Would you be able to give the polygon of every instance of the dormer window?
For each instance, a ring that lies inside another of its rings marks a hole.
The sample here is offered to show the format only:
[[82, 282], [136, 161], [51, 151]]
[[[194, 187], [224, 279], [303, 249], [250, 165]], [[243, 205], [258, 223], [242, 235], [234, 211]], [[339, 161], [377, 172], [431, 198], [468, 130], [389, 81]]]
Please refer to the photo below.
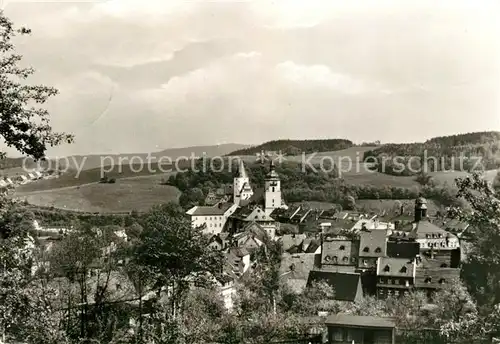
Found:
[[387, 264], [384, 268], [384, 272], [390, 272], [390, 268]]
[[337, 263], [338, 258], [336, 257], [338, 256], [334, 256], [333, 259], [333, 263]]
[[403, 266], [400, 271], [402, 273], [406, 273], [407, 271], [407, 267], [405, 266]]
[[344, 263], [348, 263], [349, 262], [349, 258], [348, 257], [344, 257], [343, 260]]
[[444, 284], [445, 283], [445, 279], [443, 278], [442, 277], [439, 281], [439, 284]]
[[365, 247], [363, 250], [363, 252], [368, 253], [369, 251], [369, 247]]
[[345, 246], [343, 245], [342, 245], [338, 248], [341, 250], [345, 250]]
[[326, 262], [329, 262], [331, 258], [328, 254], [327, 256], [324, 257], [326, 258], [324, 258]]
[[375, 253], [380, 253], [381, 252], [381, 248], [379, 247], [378, 246], [375, 250]]
[[432, 278], [430, 277], [426, 277], [428, 278], [425, 278], [424, 282], [427, 283], [431, 283], [432, 282]]

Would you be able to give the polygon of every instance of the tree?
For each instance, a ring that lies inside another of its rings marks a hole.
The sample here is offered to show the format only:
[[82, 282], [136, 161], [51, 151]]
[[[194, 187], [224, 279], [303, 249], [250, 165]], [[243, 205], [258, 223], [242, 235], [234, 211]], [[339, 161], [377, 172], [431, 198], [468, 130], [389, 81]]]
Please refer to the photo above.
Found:
[[500, 261], [500, 201], [495, 192], [480, 173], [475, 173], [468, 177], [456, 179], [459, 190], [458, 196], [464, 199], [473, 210], [469, 211], [459, 208], [452, 208], [451, 215], [469, 223], [467, 231], [467, 240], [471, 248], [463, 268], [463, 273], [467, 286], [478, 302], [483, 311], [490, 312], [495, 305], [500, 303], [500, 272], [498, 268]]
[[0, 11], [0, 119], [0, 134], [8, 146], [15, 148], [20, 152], [39, 159], [44, 157], [47, 146], [53, 146], [65, 142], [71, 143], [73, 139], [71, 135], [53, 132], [49, 122], [49, 114], [47, 110], [33, 105], [41, 105], [50, 97], [57, 94], [57, 90], [51, 87], [39, 85], [28, 85], [25, 80], [34, 73], [34, 69], [20, 67], [22, 56], [15, 53], [15, 48], [12, 41], [15, 36], [29, 34], [30, 30], [23, 28], [16, 30], [13, 23]]
[[53, 303], [54, 295], [54, 289], [33, 278], [33, 272], [38, 265], [34, 240], [29, 234], [29, 229], [26, 223], [23, 223], [23, 213], [16, 204], [0, 196], [0, 227], [8, 229], [0, 239], [0, 338], [3, 342], [8, 341], [27, 341], [31, 343], [48, 343], [53, 344], [66, 342], [66, 338], [59, 328], [59, 319], [54, 311]]
[[193, 228], [189, 220], [179, 206], [175, 204], [166, 204], [152, 209], [146, 217], [143, 224], [144, 230], [141, 236], [141, 241], [138, 245], [135, 258], [136, 264], [144, 266], [150, 274], [153, 281], [153, 287], [160, 295], [162, 288], [166, 287], [170, 295], [171, 309], [170, 316], [175, 319], [181, 310], [181, 304], [191, 284], [211, 285], [206, 274], [217, 275], [222, 272], [222, 254], [208, 248], [208, 240], [198, 228]]

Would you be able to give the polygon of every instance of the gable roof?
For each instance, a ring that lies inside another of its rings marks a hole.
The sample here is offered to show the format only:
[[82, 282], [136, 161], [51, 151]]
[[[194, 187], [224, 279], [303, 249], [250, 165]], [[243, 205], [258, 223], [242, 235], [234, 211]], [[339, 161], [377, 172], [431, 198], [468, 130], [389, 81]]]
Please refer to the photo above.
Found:
[[377, 276], [383, 276], [406, 277], [415, 277], [416, 269], [416, 263], [414, 259], [411, 260], [402, 258], [397, 258], [379, 257], [377, 264]]
[[282, 258], [279, 271], [281, 280], [295, 292], [302, 292], [307, 285], [309, 279], [309, 275], [315, 266], [316, 255], [307, 253], [297, 254], [292, 255], [285, 253]]
[[286, 234], [282, 236], [281, 240], [283, 251], [287, 251], [294, 247], [301, 246], [303, 242], [306, 238], [306, 234]]
[[316, 282], [324, 281], [329, 285], [333, 287], [335, 295], [335, 300], [346, 301], [355, 301], [357, 296], [358, 291], [361, 284], [361, 277], [359, 273], [337, 272], [333, 272], [318, 270], [314, 270], [310, 272], [308, 283], [309, 287], [313, 282], [318, 281]]
[[186, 213], [193, 216], [221, 216], [225, 214], [234, 204], [229, 202], [225, 203], [220, 203], [214, 206], [197, 206], [193, 208], [192, 208]]
[[[352, 240], [345, 238], [329, 238], [327, 237], [323, 239], [322, 246], [322, 264], [349, 265], [356, 265], [356, 261], [353, 261], [353, 257], [355, 258], [358, 254], [358, 247], [357, 242], [353, 242]], [[337, 259], [332, 258], [336, 257]]]
[[373, 230], [366, 232], [360, 232], [359, 237], [360, 235], [359, 257], [381, 257], [386, 256], [387, 250], [387, 234], [386, 230]]

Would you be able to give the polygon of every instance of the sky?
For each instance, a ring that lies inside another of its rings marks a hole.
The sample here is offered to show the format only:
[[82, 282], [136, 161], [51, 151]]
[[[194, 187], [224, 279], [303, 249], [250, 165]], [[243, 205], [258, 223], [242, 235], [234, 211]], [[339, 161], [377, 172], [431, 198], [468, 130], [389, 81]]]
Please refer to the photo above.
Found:
[[16, 40], [17, 51], [24, 55], [23, 63], [38, 70], [30, 81], [57, 87], [61, 93], [46, 104], [55, 130], [75, 134], [75, 143], [50, 149], [49, 155], [58, 156], [74, 154], [144, 152], [176, 147], [230, 143], [256, 144], [275, 139], [347, 138], [353, 141], [413, 142], [448, 134], [500, 129], [500, 28], [497, 1], [419, 1], [294, 0], [280, 1], [94, 0], [79, 1], [0, 0], [6, 14], [16, 25], [29, 27], [33, 34]]

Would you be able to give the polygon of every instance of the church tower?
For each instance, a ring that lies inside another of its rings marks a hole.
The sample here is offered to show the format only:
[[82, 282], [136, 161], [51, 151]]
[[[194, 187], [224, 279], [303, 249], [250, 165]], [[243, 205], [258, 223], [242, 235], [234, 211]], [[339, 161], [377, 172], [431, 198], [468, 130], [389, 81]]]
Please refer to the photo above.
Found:
[[242, 200], [247, 200], [253, 195], [253, 191], [250, 185], [249, 177], [246, 172], [244, 164], [242, 160], [239, 160], [239, 165], [236, 177], [234, 178], [233, 185], [233, 202], [238, 206]]
[[269, 173], [265, 176], [265, 212], [269, 215], [275, 209], [283, 207], [281, 191], [281, 185], [279, 176], [275, 170], [274, 162], [271, 161]]

